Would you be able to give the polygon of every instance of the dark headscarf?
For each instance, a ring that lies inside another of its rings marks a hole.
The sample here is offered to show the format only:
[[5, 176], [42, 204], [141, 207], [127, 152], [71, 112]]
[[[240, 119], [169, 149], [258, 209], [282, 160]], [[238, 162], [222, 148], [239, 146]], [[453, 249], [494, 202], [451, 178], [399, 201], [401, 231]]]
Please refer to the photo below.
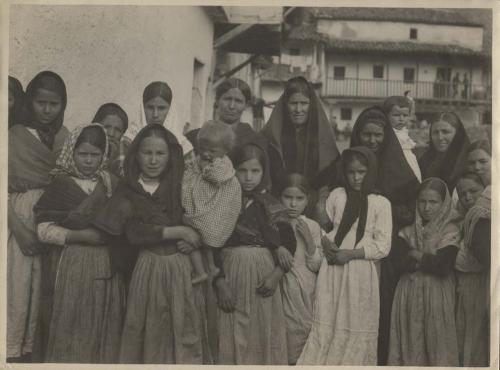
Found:
[[151, 83], [144, 89], [143, 96], [143, 104], [146, 104], [150, 100], [157, 97], [161, 97], [170, 104], [172, 100], [172, 90], [166, 82], [156, 81]]
[[9, 91], [14, 97], [14, 103], [13, 107], [9, 110], [8, 123], [9, 128], [15, 124], [22, 123], [23, 119], [23, 110], [25, 95], [22, 85], [19, 80], [9, 75]]
[[92, 122], [96, 122], [101, 124], [106, 117], [110, 115], [114, 115], [118, 116], [121, 120], [123, 124], [124, 128], [123, 133], [127, 132], [128, 126], [128, 116], [121, 106], [115, 103], [106, 103], [101, 105], [97, 111], [94, 117]]
[[[27, 118], [25, 122], [25, 125], [36, 130], [40, 138], [41, 142], [45, 144], [48, 148], [52, 149], [54, 141], [54, 137], [61, 128], [63, 124], [64, 116], [64, 112], [66, 107], [67, 101], [66, 87], [61, 77], [55, 73], [50, 71], [43, 71], [36, 75], [28, 85], [26, 91], [26, 104]], [[61, 97], [62, 102], [61, 111], [51, 124], [43, 124], [37, 121], [33, 109], [33, 101], [37, 89], [43, 89], [48, 90], [57, 94]]]
[[[359, 218], [356, 234], [356, 244], [360, 241], [364, 235], [367, 220], [368, 202], [368, 194], [376, 193], [377, 171], [377, 160], [375, 154], [368, 148], [362, 146], [360, 147], [355, 147], [344, 150], [342, 154], [342, 178], [343, 186], [347, 194], [347, 198], [341, 221], [334, 240], [337, 246], [341, 245], [345, 237], [357, 219]], [[353, 153], [359, 155], [365, 158], [368, 166], [360, 191], [356, 191], [349, 186], [345, 173], [348, 165], [352, 160]]]
[[[458, 115], [452, 112], [445, 112], [440, 115], [438, 120], [431, 125], [429, 131], [430, 142], [429, 147], [420, 159], [419, 164], [422, 171], [422, 175], [423, 179], [431, 177], [436, 177], [442, 179], [447, 185], [451, 193], [454, 190], [459, 176], [462, 174], [465, 168], [467, 153], [470, 143], [463, 124]], [[445, 121], [454, 127], [456, 131], [455, 135], [446, 152], [442, 154], [436, 150], [432, 141], [432, 126], [441, 120]]]
[[354, 147], [363, 146], [361, 139], [361, 133], [366, 124], [373, 123], [378, 125], [383, 128], [384, 134], [384, 140], [377, 153], [375, 153], [378, 157], [383, 151], [385, 144], [387, 140], [386, 139], [389, 135], [389, 130], [391, 130], [391, 126], [389, 120], [387, 116], [384, 112], [381, 107], [377, 106], [373, 106], [366, 109], [361, 112], [356, 121], [353, 127], [351, 135], [350, 148]]
[[177, 224], [181, 222], [183, 213], [181, 201], [181, 186], [184, 167], [183, 151], [175, 136], [167, 129], [163, 126], [158, 124], [151, 124], [144, 127], [136, 136], [130, 145], [129, 149], [124, 162], [124, 178], [127, 185], [135, 192], [140, 193], [144, 192], [141, 186], [138, 182], [141, 171], [137, 158], [140, 144], [143, 139], [152, 136], [158, 136], [164, 139], [168, 145], [169, 155], [167, 166], [160, 181], [159, 187], [153, 196], [157, 205], [163, 209], [168, 210], [172, 223]]
[[[302, 77], [296, 77], [289, 80], [286, 84], [284, 92], [276, 104], [270, 118], [262, 132], [279, 152], [284, 163], [286, 172], [297, 172], [311, 179], [335, 160], [339, 153], [333, 131], [318, 97], [310, 83]], [[297, 150], [296, 129], [290, 119], [287, 103], [290, 97], [298, 91], [310, 99], [308, 119], [305, 125], [306, 131], [304, 157], [303, 163], [298, 163]]]

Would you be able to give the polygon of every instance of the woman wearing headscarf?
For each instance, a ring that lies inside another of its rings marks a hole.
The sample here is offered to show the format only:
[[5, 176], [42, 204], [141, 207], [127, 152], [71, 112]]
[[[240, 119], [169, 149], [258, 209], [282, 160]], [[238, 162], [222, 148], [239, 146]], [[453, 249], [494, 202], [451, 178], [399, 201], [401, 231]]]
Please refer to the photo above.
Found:
[[297, 365], [377, 365], [377, 342], [379, 318], [379, 295], [378, 260], [388, 255], [391, 245], [392, 222], [390, 203], [386, 198], [376, 193], [376, 178], [377, 164], [374, 152], [364, 146], [346, 149], [342, 154], [342, 186], [333, 190], [327, 201], [327, 212], [334, 226], [333, 230], [322, 238], [322, 244], [325, 257], [320, 268], [316, 285], [313, 324], [309, 337], [298, 361]]
[[100, 106], [95, 115], [92, 122], [100, 123], [106, 130], [110, 147], [110, 152], [108, 156], [108, 169], [114, 174], [118, 176], [123, 176], [123, 162], [129, 146], [130, 144], [130, 140], [123, 136], [128, 128], [128, 116], [121, 106], [115, 103], [107, 103]]
[[97, 124], [75, 128], [67, 139], [53, 171], [54, 180], [47, 188], [35, 207], [38, 236], [41, 241], [52, 245], [64, 247], [59, 260], [55, 282], [53, 306], [45, 362], [77, 363], [117, 363], [125, 307], [125, 289], [123, 277], [113, 266], [108, 245], [104, 239], [104, 235], [93, 226], [93, 220], [111, 196], [116, 186], [118, 179], [105, 170], [108, 147], [107, 135], [104, 128]]
[[7, 348], [7, 357], [29, 362], [29, 356], [32, 352], [37, 320], [40, 306], [41, 258], [41, 245], [38, 241], [35, 229], [33, 207], [41, 196], [45, 187], [51, 183], [50, 171], [55, 167], [56, 161], [68, 132], [63, 125], [64, 112], [67, 100], [65, 85], [61, 77], [50, 71], [40, 72], [28, 85], [26, 92], [26, 117], [22, 125], [16, 124], [9, 130], [8, 181], [9, 200], [8, 205], [8, 222], [9, 230], [7, 248], [8, 267]]
[[15, 123], [23, 123], [23, 115], [22, 117], [25, 96], [22, 85], [15, 77], [9, 76], [9, 86], [8, 104], [9, 102], [8, 111], [8, 128], [12, 127]]
[[406, 252], [400, 253], [398, 266], [404, 272], [397, 286], [392, 309], [388, 364], [392, 366], [458, 366], [459, 362], [457, 336], [455, 321], [455, 279], [453, 270], [460, 240], [460, 231], [452, 219], [453, 212], [451, 198], [445, 182], [438, 178], [428, 178], [422, 182], [418, 190], [416, 205], [416, 215], [414, 223], [402, 229], [399, 234], [399, 241], [407, 247]]
[[[182, 149], [175, 136], [162, 125], [151, 123], [143, 128], [133, 140], [125, 160], [125, 175], [122, 184], [98, 216], [94, 225], [114, 238], [125, 237], [122, 249], [132, 246], [138, 255], [137, 262], [128, 264], [133, 268], [128, 297], [127, 309], [121, 342], [119, 358], [120, 363], [179, 364], [211, 364], [212, 358], [208, 345], [206, 325], [205, 303], [201, 285], [195, 286], [191, 282], [192, 268], [189, 256], [180, 251], [188, 253], [194, 249], [188, 245], [201, 246], [200, 236], [191, 228], [182, 225], [181, 187], [184, 168]], [[115, 251], [119, 257], [122, 252], [118, 247]]]
[[[272, 183], [275, 187], [286, 173], [294, 172], [302, 174], [310, 181], [314, 183], [317, 175], [334, 161], [339, 154], [336, 144], [335, 136], [319, 99], [311, 84], [305, 79], [301, 77], [296, 77], [287, 81], [284, 92], [276, 104], [267, 123], [262, 132], [269, 142], [268, 153], [270, 158]], [[305, 214], [310, 216], [317, 200], [317, 194], [311, 194], [311, 206]]]
[[458, 115], [452, 112], [444, 112], [439, 115], [438, 119], [431, 124], [430, 129], [430, 140], [429, 147], [419, 160], [419, 164], [422, 171], [423, 178], [436, 177], [442, 179], [447, 185], [450, 192], [453, 193], [455, 189], [457, 179], [464, 170], [466, 163], [467, 150], [470, 143], [463, 124]]

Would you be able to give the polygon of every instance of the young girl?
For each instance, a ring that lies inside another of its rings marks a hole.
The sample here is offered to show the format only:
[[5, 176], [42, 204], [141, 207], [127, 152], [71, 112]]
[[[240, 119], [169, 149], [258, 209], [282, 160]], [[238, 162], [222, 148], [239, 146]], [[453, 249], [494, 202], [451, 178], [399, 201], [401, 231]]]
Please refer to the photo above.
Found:
[[390, 203], [386, 198], [375, 194], [376, 168], [376, 159], [373, 151], [365, 147], [353, 147], [342, 152], [343, 186], [333, 190], [327, 201], [327, 211], [334, 226], [333, 230], [322, 238], [323, 253], [327, 258], [323, 260], [317, 279], [312, 329], [303, 351], [297, 363], [301, 365], [377, 365], [377, 342], [379, 319], [379, 295], [378, 260], [388, 255], [391, 245], [392, 222]]
[[[63, 125], [64, 112], [66, 105], [66, 87], [61, 77], [50, 71], [40, 72], [28, 85], [26, 92], [26, 116], [22, 123], [14, 125], [9, 129], [8, 182], [9, 199], [8, 204], [8, 223], [9, 231], [7, 245], [7, 358], [11, 361], [29, 362], [34, 345], [35, 331], [40, 334], [40, 327], [37, 323], [40, 314], [40, 299], [46, 295], [42, 284], [42, 295], [41, 290], [42, 276], [41, 247], [36, 236], [33, 208], [43, 192], [43, 188], [51, 183], [50, 171], [54, 168], [56, 161], [68, 132]], [[52, 291], [50, 283], [47, 290]]]
[[453, 272], [460, 236], [459, 228], [449, 220], [452, 212], [451, 198], [445, 182], [437, 178], [429, 178], [422, 183], [418, 190], [416, 206], [416, 218], [414, 224], [406, 227], [399, 234], [402, 243], [408, 246], [409, 251], [402, 256], [399, 266], [403, 266], [406, 272], [399, 281], [393, 303], [388, 365], [406, 366], [458, 366], [458, 351], [454, 312], [455, 304], [455, 281]]
[[[209, 270], [214, 277], [218, 272], [214, 262], [212, 249], [221, 248], [230, 236], [234, 228], [241, 206], [241, 188], [238, 181], [231, 161], [227, 155], [232, 148], [235, 135], [230, 126], [220, 122], [208, 121], [203, 125], [198, 134], [198, 156], [195, 163], [188, 165], [183, 179], [182, 194], [182, 203], [184, 210], [184, 221], [200, 233], [206, 252]], [[199, 250], [194, 250], [190, 256], [195, 272], [193, 284], [199, 283], [208, 279]]]
[[310, 331], [312, 323], [312, 315], [316, 278], [316, 274], [319, 270], [322, 261], [321, 242], [321, 229], [318, 223], [303, 215], [308, 201], [309, 185], [305, 177], [299, 174], [291, 174], [286, 176], [281, 187], [281, 202], [286, 208], [295, 232], [297, 243], [292, 269], [284, 277], [281, 282], [281, 286], [286, 323], [287, 333], [288, 365], [295, 365], [301, 353]]
[[191, 280], [192, 268], [189, 257], [185, 254], [200, 246], [200, 237], [192, 228], [182, 225], [181, 187], [184, 164], [181, 147], [173, 134], [159, 124], [149, 124], [140, 131], [132, 142], [125, 161], [125, 174], [123, 184], [100, 214], [96, 224], [108, 233], [115, 236], [125, 235], [128, 242], [140, 250], [130, 284], [126, 316], [122, 336], [119, 359], [123, 363], [207, 364], [212, 362], [207, 347], [205, 305], [201, 286], [193, 286]]
[[467, 173], [458, 180], [457, 187], [459, 199], [463, 209], [467, 212], [462, 222], [462, 228], [463, 241], [455, 263], [457, 282], [457, 290], [456, 319], [460, 366], [472, 367], [476, 366], [489, 367], [489, 266], [483, 266], [474, 255], [473, 249], [480, 244], [491, 244], [490, 232], [481, 232], [478, 236], [476, 228], [481, 219], [485, 219], [489, 216], [490, 202], [483, 196], [484, 186], [480, 177], [473, 173]]
[[236, 174], [243, 191], [243, 206], [234, 231], [222, 251], [222, 263], [218, 266], [222, 270], [214, 283], [217, 293], [219, 309], [218, 326], [219, 345], [218, 364], [287, 365], [286, 327], [281, 294], [278, 283], [284, 273], [275, 261], [290, 269], [293, 257], [282, 245], [289, 246], [295, 242], [292, 229], [289, 223], [284, 207], [268, 193], [270, 184], [269, 165], [264, 146], [256, 139], [250, 140], [236, 151], [234, 159]]
[[112, 270], [108, 249], [102, 234], [91, 225], [100, 208], [112, 194], [116, 180], [105, 169], [105, 159], [108, 152], [108, 144], [105, 130], [102, 126], [96, 124], [76, 128], [67, 139], [52, 174], [56, 176], [35, 207], [36, 213], [38, 236], [41, 242], [64, 246], [58, 266], [54, 295], [54, 302], [46, 356], [46, 362], [81, 363], [116, 363], [118, 352], [125, 305], [125, 292], [122, 276]]

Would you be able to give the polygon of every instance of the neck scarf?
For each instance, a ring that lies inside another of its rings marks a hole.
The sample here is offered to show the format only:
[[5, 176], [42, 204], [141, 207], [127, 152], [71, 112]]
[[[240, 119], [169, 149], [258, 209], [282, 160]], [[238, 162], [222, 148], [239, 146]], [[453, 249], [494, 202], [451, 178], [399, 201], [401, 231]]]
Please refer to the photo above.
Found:
[[[28, 84], [26, 91], [26, 111], [27, 115], [25, 123], [25, 126], [35, 129], [42, 143], [46, 145], [49, 149], [53, 149], [54, 139], [56, 134], [61, 128], [63, 124], [65, 110], [67, 102], [66, 88], [64, 82], [60, 76], [53, 72], [49, 71], [44, 71], [35, 76], [32, 81]], [[61, 110], [57, 117], [49, 124], [44, 124], [37, 121], [33, 108], [33, 100], [38, 89], [43, 89], [48, 90], [57, 94], [60, 96], [62, 101]]]

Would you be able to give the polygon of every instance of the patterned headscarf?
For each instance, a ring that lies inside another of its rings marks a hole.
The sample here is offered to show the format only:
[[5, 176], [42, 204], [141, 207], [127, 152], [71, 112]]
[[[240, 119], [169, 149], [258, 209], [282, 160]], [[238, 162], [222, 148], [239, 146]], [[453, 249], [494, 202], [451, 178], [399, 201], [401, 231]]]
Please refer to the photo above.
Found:
[[[92, 124], [84, 126], [84, 125], [76, 127], [70, 134], [65, 141], [61, 153], [56, 162], [56, 166], [50, 173], [53, 177], [60, 175], [67, 175], [82, 179], [91, 179], [93, 180], [100, 179], [105, 187], [107, 196], [111, 198], [112, 192], [111, 179], [109, 174], [106, 170], [106, 160], [109, 148], [108, 141], [105, 129], [99, 124]], [[105, 143], [105, 150], [103, 154], [103, 158], [96, 172], [91, 175], [85, 175], [80, 172], [76, 166], [73, 156], [74, 156], [75, 146], [78, 139], [84, 129], [91, 127], [96, 127], [103, 132]]]

